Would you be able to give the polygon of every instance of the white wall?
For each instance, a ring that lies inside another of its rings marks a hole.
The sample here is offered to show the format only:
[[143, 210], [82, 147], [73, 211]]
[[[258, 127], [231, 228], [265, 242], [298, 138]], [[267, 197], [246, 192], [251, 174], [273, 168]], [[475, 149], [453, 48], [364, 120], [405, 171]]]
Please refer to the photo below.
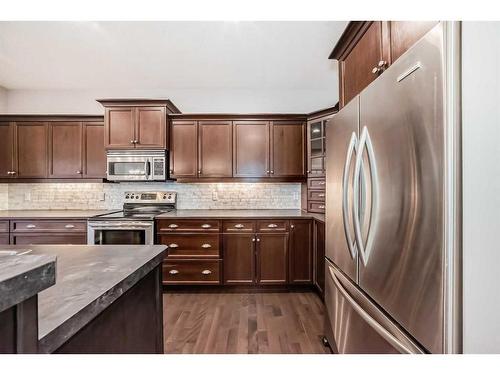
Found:
[[125, 98], [129, 97], [142, 98], [169, 98], [184, 113], [289, 113], [307, 113], [334, 105], [338, 100], [338, 85], [334, 84], [328, 89], [285, 89], [277, 90], [261, 89], [127, 89], [64, 90], [8, 90], [8, 113], [17, 113], [54, 114], [59, 113], [102, 114], [103, 110], [100, 104], [94, 101], [99, 98]]
[[464, 306], [463, 315], [464, 353], [500, 353], [500, 219], [500, 65], [500, 22], [464, 22], [462, 39], [463, 57], [463, 229], [463, 255], [464, 267], [463, 282]]
[[8, 92], [6, 89], [0, 86], [0, 113], [6, 113], [8, 109], [8, 100], [7, 102], [8, 95], [7, 97]]

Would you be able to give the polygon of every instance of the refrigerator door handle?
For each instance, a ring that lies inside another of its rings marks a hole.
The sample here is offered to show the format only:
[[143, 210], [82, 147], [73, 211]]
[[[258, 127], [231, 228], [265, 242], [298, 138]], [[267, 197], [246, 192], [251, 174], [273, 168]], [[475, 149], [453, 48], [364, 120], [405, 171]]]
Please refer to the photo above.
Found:
[[346, 156], [342, 179], [342, 206], [343, 220], [344, 230], [350, 254], [353, 260], [356, 256], [357, 251], [355, 247], [355, 242], [353, 242], [350, 231], [348, 226], [349, 224], [348, 196], [348, 188], [349, 172], [352, 159], [353, 153], [357, 152], [357, 146], [358, 140], [355, 132], [353, 132], [350, 140]]
[[336, 276], [332, 268], [328, 267], [331, 277], [337, 289], [340, 293], [348, 302], [351, 306], [361, 317], [365, 322], [369, 325], [388, 342], [395, 348], [399, 351], [404, 354], [414, 354], [415, 352], [406, 346], [399, 340], [395, 337], [388, 331], [358, 304], [345, 289], [340, 282]]
[[366, 147], [368, 158], [370, 175], [371, 177], [371, 206], [367, 241], [365, 246], [362, 236], [359, 214], [359, 205], [356, 199], [354, 199], [353, 210], [353, 217], [355, 237], [361, 260], [364, 266], [367, 265], [373, 242], [373, 233], [372, 228], [376, 227], [376, 223], [378, 215], [378, 195], [379, 183], [375, 156], [373, 147], [367, 127], [363, 127], [363, 128], [358, 147], [354, 175], [354, 186], [353, 191], [355, 197], [359, 197], [360, 174], [362, 173], [363, 152]]

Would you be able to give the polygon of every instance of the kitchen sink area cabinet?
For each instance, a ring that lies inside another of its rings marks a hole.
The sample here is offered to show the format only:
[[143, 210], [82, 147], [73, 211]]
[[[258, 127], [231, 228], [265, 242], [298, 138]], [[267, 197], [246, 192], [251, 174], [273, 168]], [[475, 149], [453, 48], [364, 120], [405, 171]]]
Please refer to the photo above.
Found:
[[312, 226], [312, 221], [308, 220], [292, 220], [290, 223], [290, 245], [289, 247], [290, 283], [295, 284], [311, 284], [313, 280], [312, 275]]
[[167, 114], [176, 113], [180, 112], [170, 100], [109, 99], [102, 99], [97, 101], [104, 106], [105, 110], [104, 120], [105, 126], [105, 149], [166, 149], [168, 142], [168, 131]]

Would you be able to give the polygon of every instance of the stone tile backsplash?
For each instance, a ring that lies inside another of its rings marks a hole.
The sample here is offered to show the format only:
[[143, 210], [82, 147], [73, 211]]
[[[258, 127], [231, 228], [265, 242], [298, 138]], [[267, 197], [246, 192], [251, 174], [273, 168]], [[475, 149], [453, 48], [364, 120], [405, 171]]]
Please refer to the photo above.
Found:
[[124, 191], [176, 191], [178, 195], [177, 208], [182, 209], [300, 209], [300, 201], [301, 185], [297, 183], [199, 183], [187, 184], [165, 183], [23, 183], [12, 183], [8, 184], [0, 184], [0, 209], [120, 209], [123, 204]]

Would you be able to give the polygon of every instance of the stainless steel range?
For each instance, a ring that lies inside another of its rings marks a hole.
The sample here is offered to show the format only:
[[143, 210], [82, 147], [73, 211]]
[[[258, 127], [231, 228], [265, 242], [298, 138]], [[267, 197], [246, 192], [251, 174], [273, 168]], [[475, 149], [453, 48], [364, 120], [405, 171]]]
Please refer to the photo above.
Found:
[[95, 216], [88, 219], [87, 243], [90, 245], [127, 244], [154, 244], [154, 219], [157, 215], [174, 210], [176, 207], [176, 192], [126, 192], [123, 210], [118, 212]]

